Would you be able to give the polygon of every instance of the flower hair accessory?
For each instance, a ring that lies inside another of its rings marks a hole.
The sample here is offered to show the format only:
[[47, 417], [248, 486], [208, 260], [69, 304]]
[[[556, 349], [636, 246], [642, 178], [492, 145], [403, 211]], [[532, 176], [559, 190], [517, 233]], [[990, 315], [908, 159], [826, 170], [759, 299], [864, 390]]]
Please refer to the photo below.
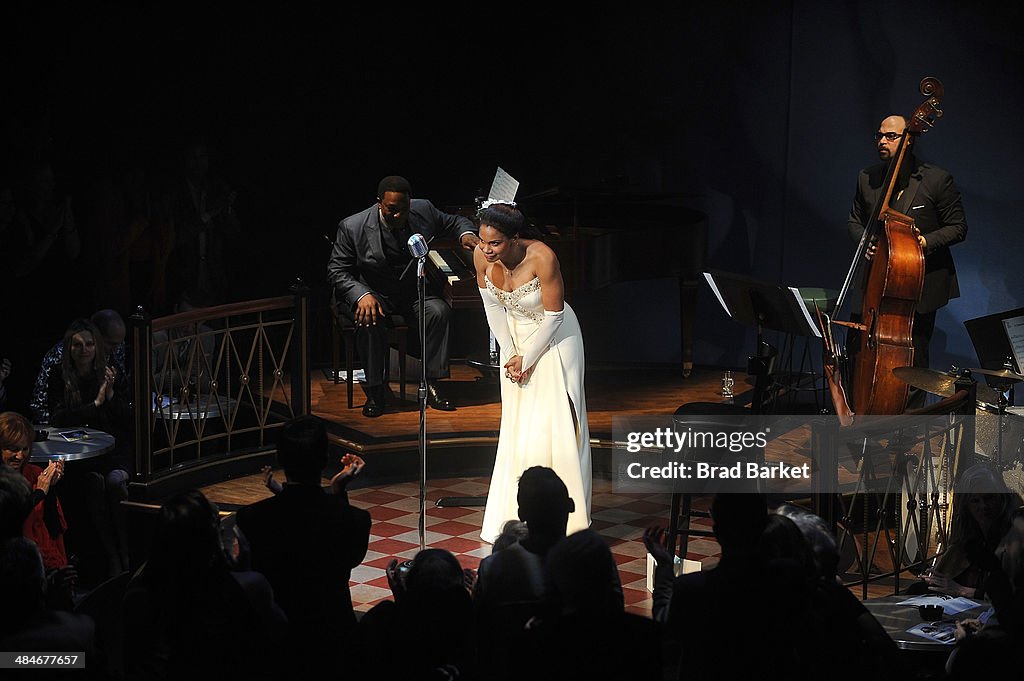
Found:
[[517, 204], [513, 201], [504, 200], [500, 199], [495, 199], [487, 198], [481, 205], [480, 210], [484, 210], [493, 205], [504, 205], [508, 206], [512, 208], [516, 208]]

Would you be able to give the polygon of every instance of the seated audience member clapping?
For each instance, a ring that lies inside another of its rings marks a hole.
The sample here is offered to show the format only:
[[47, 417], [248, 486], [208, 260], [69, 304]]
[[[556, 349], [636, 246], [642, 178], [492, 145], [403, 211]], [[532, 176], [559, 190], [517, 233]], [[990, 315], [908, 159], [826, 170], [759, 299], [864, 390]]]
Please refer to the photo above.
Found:
[[271, 587], [261, 573], [230, 571], [222, 545], [218, 510], [199, 491], [190, 491], [173, 497], [161, 507], [148, 560], [131, 581], [124, 597], [125, 667], [127, 678], [157, 678], [262, 679], [279, 677], [276, 660], [291, 657], [271, 654], [285, 632], [286, 618], [276, 604]]
[[77, 467], [84, 478], [86, 504], [106, 561], [106, 575], [111, 578], [128, 568], [126, 528], [119, 502], [127, 498], [127, 484], [134, 467], [134, 458], [132, 454], [131, 417], [127, 382], [121, 372], [106, 362], [107, 355], [103, 338], [94, 324], [88, 320], [80, 319], [72, 323], [65, 333], [63, 358], [60, 365], [53, 367], [49, 377], [48, 396], [51, 423], [56, 426], [89, 426], [113, 435], [116, 443], [113, 452], [89, 460]]
[[62, 508], [52, 487], [63, 477], [64, 464], [62, 460], [50, 461], [45, 469], [28, 462], [34, 430], [26, 418], [14, 412], [2, 412], [0, 416], [0, 447], [4, 465], [22, 474], [33, 490], [32, 509], [24, 524], [23, 535], [37, 543], [49, 579], [54, 586], [59, 586], [68, 598], [61, 599], [65, 605], [70, 605], [70, 589], [76, 575], [67, 558], [63, 536], [67, 528]]
[[[286, 482], [274, 496], [241, 509], [238, 513], [238, 524], [250, 546], [252, 568], [264, 574], [274, 589], [276, 599], [290, 621], [289, 645], [294, 651], [295, 668], [317, 668], [324, 650], [352, 650], [356, 623], [349, 587], [350, 571], [362, 562], [367, 550], [371, 523], [370, 513], [350, 505], [344, 487], [363, 469], [363, 460], [348, 454], [342, 461], [342, 470], [332, 480], [328, 490], [320, 485], [328, 460], [327, 434], [322, 420], [309, 416], [294, 418], [283, 426], [277, 446], [277, 458], [285, 473]], [[267, 476], [268, 487], [274, 480]]]
[[[106, 365], [113, 367], [120, 374], [127, 374], [127, 364], [125, 340], [126, 334], [126, 327], [120, 315], [115, 310], [105, 309], [95, 312], [89, 319], [99, 333], [98, 337], [102, 340]], [[55, 367], [62, 367], [66, 344], [62, 338], [43, 356], [29, 403], [32, 420], [38, 424], [50, 423], [51, 413], [49, 393], [50, 387], [50, 376]]]

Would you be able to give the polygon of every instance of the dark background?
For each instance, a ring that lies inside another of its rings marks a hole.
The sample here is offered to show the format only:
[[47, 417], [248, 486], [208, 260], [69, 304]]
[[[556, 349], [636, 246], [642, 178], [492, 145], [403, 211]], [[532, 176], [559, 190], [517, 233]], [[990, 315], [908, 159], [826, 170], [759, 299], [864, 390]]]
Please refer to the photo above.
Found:
[[[240, 193], [236, 206], [246, 238], [235, 253], [241, 297], [277, 296], [294, 276], [322, 283], [336, 221], [373, 203], [377, 179], [393, 172], [409, 177], [415, 194], [443, 206], [469, 203], [500, 165], [521, 181], [520, 196], [558, 184], [618, 183], [639, 191], [686, 192], [709, 219], [709, 266], [797, 286], [840, 287], [854, 249], [844, 229], [858, 169], [876, 161], [872, 134], [885, 114], [911, 112], [922, 100], [916, 89], [922, 76], [936, 76], [945, 83], [945, 118], [921, 141], [919, 155], [952, 171], [962, 192], [970, 230], [966, 242], [953, 248], [963, 296], [939, 312], [931, 364], [977, 365], [963, 320], [1024, 305], [1019, 282], [1024, 239], [1021, 233], [1022, 82], [1021, 7], [987, 3], [798, 0], [745, 7], [746, 3], [593, 4], [584, 9], [498, 5], [455, 11], [433, 4], [338, 8], [334, 2], [266, 10], [216, 3], [113, 10], [81, 5], [15, 4], [2, 11], [5, 92], [0, 97], [7, 173], [41, 145], [53, 156], [62, 188], [76, 196], [108, 156], [127, 153], [171, 174], [186, 140], [202, 136], [214, 149], [213, 166]], [[570, 299], [580, 315], [591, 361], [678, 362], [677, 292], [672, 280], [625, 283]], [[752, 332], [729, 321], [704, 287], [700, 290], [696, 361], [738, 367], [753, 347]]]

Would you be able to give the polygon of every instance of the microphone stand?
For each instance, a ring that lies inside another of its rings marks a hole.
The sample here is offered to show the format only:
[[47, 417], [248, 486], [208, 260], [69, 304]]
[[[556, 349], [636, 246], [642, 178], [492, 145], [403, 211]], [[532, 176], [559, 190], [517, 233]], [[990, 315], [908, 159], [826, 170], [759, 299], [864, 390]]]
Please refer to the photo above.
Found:
[[419, 428], [418, 437], [420, 470], [419, 489], [419, 511], [418, 528], [420, 551], [425, 549], [426, 488], [427, 469], [426, 464], [426, 428], [427, 384], [426, 367], [427, 363], [426, 348], [425, 309], [425, 267], [426, 253], [418, 258], [417, 273], [418, 303], [419, 307], [418, 316], [420, 335], [421, 372], [420, 383], [418, 392], [419, 406]]

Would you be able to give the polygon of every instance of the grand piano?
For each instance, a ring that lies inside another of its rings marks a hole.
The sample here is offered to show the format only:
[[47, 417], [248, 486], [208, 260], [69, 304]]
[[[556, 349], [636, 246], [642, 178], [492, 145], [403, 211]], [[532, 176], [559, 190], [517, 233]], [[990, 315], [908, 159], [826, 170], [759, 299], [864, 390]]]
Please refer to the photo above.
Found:
[[[681, 351], [683, 376], [689, 376], [691, 369], [696, 297], [704, 267], [707, 239], [707, 223], [705, 214], [684, 206], [682, 201], [693, 196], [681, 194], [645, 194], [609, 189], [568, 186], [556, 186], [521, 198], [519, 204], [530, 223], [546, 235], [544, 240], [558, 255], [567, 294], [600, 289], [619, 282], [661, 278], [676, 278], [679, 289], [679, 319], [682, 343]], [[453, 245], [437, 244], [426, 268], [435, 285], [455, 310], [473, 310], [481, 307], [472, 264], [472, 254]], [[457, 322], [456, 334], [462, 337], [464, 328], [478, 325]], [[473, 208], [458, 210], [471, 216]]]

